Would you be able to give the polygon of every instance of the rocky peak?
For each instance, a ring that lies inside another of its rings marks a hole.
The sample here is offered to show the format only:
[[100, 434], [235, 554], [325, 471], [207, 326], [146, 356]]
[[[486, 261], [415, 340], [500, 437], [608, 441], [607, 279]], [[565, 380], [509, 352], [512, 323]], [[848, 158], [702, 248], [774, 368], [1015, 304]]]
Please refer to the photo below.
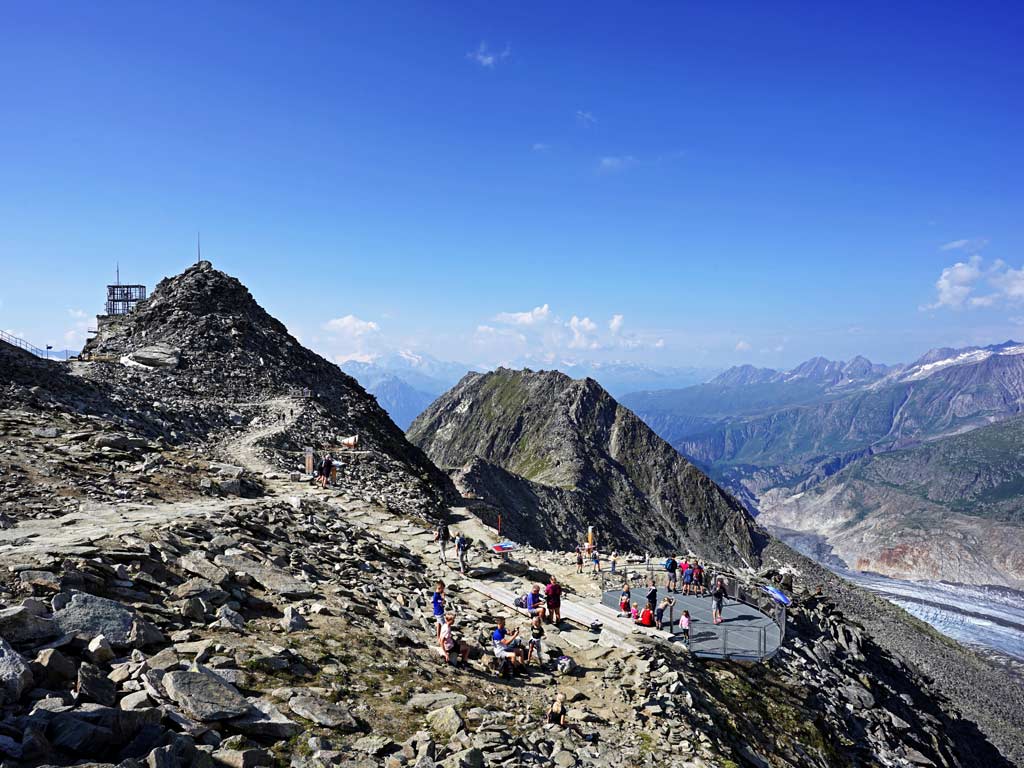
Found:
[[559, 372], [499, 369], [489, 374], [470, 374], [417, 418], [407, 434], [439, 465], [453, 470], [466, 491], [503, 510], [504, 519], [528, 541], [563, 549], [579, 542], [590, 524], [600, 532], [603, 547], [667, 553], [678, 549], [735, 563], [755, 562], [764, 537], [743, 507], [650, 430], [638, 417], [618, 403], [593, 379], [574, 380]]

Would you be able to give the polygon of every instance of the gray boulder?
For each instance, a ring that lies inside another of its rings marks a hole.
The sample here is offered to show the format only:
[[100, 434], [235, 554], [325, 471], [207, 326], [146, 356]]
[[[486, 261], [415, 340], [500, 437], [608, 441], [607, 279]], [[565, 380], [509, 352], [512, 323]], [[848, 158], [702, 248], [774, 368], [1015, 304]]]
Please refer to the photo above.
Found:
[[342, 732], [354, 732], [360, 729], [358, 724], [346, 708], [313, 696], [297, 696], [290, 699], [288, 706], [295, 714], [322, 726], [338, 730]]
[[197, 671], [174, 671], [164, 675], [162, 682], [169, 697], [195, 719], [203, 722], [227, 719], [245, 714], [250, 710], [251, 705], [238, 691], [214, 675]]
[[34, 644], [50, 639], [61, 633], [61, 629], [52, 620], [41, 618], [24, 606], [18, 606], [0, 610], [0, 636], [11, 643], [20, 644]]
[[0, 703], [7, 703], [17, 701], [25, 690], [33, 685], [33, 676], [28, 664], [6, 641], [0, 638]]

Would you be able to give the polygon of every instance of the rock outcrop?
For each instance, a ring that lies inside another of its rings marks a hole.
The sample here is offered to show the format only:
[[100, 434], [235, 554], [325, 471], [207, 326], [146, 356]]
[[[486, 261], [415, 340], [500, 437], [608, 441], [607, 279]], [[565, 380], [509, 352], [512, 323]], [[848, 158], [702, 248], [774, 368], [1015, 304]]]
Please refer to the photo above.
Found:
[[414, 421], [407, 435], [440, 466], [455, 471], [464, 493], [478, 497], [502, 513], [504, 523], [524, 541], [554, 548], [571, 548], [583, 540], [588, 526], [594, 526], [603, 549], [652, 552], [685, 551], [726, 562], [755, 563], [765, 536], [742, 506], [656, 435], [630, 411], [620, 405], [592, 379], [574, 380], [561, 373], [501, 370], [486, 374], [470, 374]]

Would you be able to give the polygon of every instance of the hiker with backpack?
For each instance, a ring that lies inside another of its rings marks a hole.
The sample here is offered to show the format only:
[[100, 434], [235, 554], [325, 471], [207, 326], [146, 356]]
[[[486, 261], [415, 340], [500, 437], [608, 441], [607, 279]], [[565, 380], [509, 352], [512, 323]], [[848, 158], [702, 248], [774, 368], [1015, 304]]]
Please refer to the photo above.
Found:
[[442, 563], [447, 563], [446, 556], [446, 548], [451, 539], [449, 527], [446, 522], [441, 522], [437, 527], [434, 537], [434, 541], [439, 543], [440, 558]]
[[584, 558], [582, 548], [578, 546], [576, 548], [576, 554], [577, 574], [583, 574]]
[[465, 574], [467, 566], [467, 560], [469, 545], [469, 540], [461, 531], [456, 533], [455, 542], [455, 548], [461, 574]]
[[674, 593], [677, 591], [677, 573], [678, 563], [676, 559], [670, 556], [665, 562], [665, 568], [667, 575], [666, 588], [670, 591]]

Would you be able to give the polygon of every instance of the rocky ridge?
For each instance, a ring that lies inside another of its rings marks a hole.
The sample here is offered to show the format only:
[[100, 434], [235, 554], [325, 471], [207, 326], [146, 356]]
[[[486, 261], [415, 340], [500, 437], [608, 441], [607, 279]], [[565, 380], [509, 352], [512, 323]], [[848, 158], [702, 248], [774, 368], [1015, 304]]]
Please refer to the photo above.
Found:
[[740, 504], [701, 473], [591, 379], [574, 380], [562, 373], [500, 370], [486, 374], [470, 374], [417, 418], [407, 434], [437, 465], [456, 471], [462, 490], [501, 511], [503, 522], [519, 533], [523, 541], [554, 548], [571, 549], [584, 539], [588, 525], [594, 525], [603, 549], [689, 551], [725, 562], [756, 563], [764, 535]]

